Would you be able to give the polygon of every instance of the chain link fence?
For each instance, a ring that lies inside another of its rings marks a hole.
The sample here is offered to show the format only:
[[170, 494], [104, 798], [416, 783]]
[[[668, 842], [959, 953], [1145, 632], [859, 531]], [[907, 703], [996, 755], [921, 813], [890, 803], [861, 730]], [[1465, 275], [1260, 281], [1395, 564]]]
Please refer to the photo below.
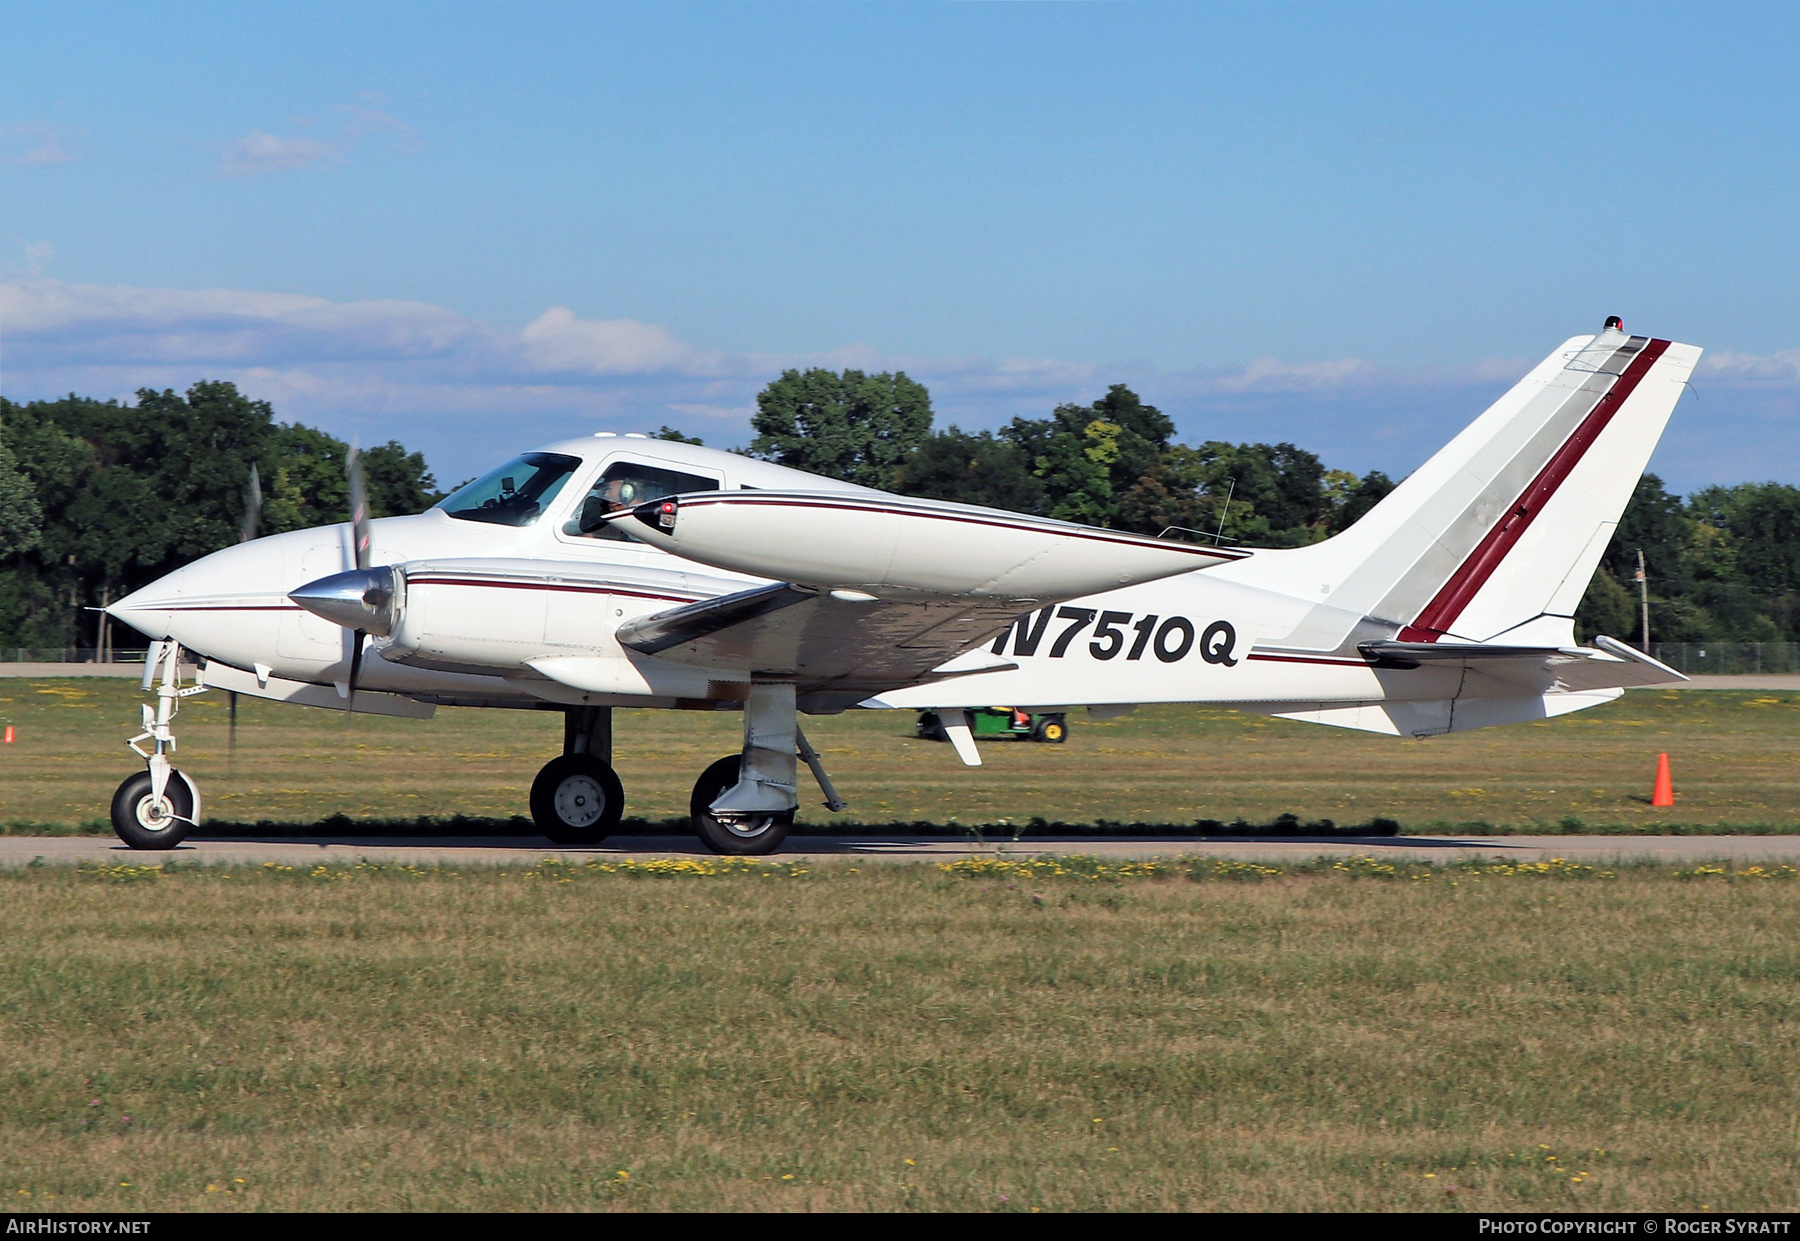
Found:
[[1673, 642], [1651, 644], [1649, 654], [1663, 663], [1687, 675], [1730, 675], [1800, 673], [1800, 643], [1784, 642]]
[[101, 660], [101, 652], [94, 648], [82, 647], [58, 648], [0, 648], [0, 663], [91, 663], [100, 662], [143, 665], [146, 658], [146, 649], [115, 648], [106, 652], [107, 658]]

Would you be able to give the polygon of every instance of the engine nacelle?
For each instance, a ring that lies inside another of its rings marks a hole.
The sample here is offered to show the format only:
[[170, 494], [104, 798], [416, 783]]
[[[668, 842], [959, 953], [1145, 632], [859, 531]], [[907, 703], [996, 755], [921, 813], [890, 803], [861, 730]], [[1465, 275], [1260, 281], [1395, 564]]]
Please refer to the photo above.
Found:
[[587, 693], [674, 699], [740, 700], [749, 674], [737, 678], [628, 651], [617, 642], [616, 631], [627, 620], [694, 601], [699, 596], [680, 573], [654, 573], [646, 580], [620, 581], [572, 566], [547, 574], [543, 563], [484, 562], [420, 562], [391, 569], [398, 586], [387, 603], [386, 628], [372, 643], [387, 662], [428, 669], [518, 677], [538, 676]]
[[890, 599], [913, 597], [996, 599], [1028, 606], [1041, 599], [1066, 599], [1172, 576], [1250, 555], [1239, 549], [1201, 546], [971, 506], [877, 494], [757, 491], [684, 494], [653, 501], [610, 516], [609, 521], [626, 523], [633, 537], [699, 563], [777, 580], [831, 589], [854, 589]]

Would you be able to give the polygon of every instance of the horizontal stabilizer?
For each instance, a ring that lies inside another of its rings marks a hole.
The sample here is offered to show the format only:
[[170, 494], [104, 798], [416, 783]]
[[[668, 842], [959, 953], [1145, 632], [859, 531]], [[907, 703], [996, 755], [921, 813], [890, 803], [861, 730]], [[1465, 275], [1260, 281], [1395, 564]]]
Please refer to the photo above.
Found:
[[1246, 704], [1234, 704], [1240, 710], [1255, 711], [1286, 719], [1393, 736], [1424, 738], [1500, 725], [1546, 720], [1613, 701], [1624, 692], [1616, 688], [1607, 690], [1504, 697], [1396, 701]]
[[[1433, 642], [1372, 641], [1360, 644], [1358, 650], [1378, 669], [1404, 670], [1461, 664], [1468, 673], [1527, 686], [1545, 694], [1576, 693], [1633, 686], [1661, 684], [1687, 680], [1681, 673], [1614, 639], [1603, 636], [1595, 638], [1596, 649], [1579, 647], [1532, 647]], [[1481, 686], [1469, 686], [1464, 694], [1486, 696]]]
[[608, 517], [634, 537], [692, 561], [771, 579], [822, 588], [862, 591], [883, 599], [924, 598], [1007, 601], [1019, 612], [1039, 604], [1156, 580], [1249, 556], [1241, 549], [1201, 546], [966, 505], [885, 495], [758, 490], [675, 495]]

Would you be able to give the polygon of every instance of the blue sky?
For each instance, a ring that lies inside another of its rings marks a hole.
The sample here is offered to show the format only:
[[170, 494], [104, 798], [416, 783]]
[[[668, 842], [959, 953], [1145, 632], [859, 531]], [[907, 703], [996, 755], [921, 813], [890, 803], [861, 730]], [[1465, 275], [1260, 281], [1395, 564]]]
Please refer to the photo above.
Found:
[[19, 399], [73, 390], [100, 396], [229, 377], [288, 417], [421, 449], [449, 482], [520, 446], [582, 431], [678, 425], [723, 445], [743, 442], [756, 389], [786, 365], [903, 367], [930, 384], [942, 421], [987, 427], [1128, 381], [1175, 416], [1185, 438], [1290, 439], [1347, 468], [1409, 471], [1551, 346], [1607, 315], [1711, 350], [1653, 466], [1679, 488], [1770, 476], [1800, 483], [1800, 88], [1800, 9], [1772, 5], [388, 4], [78, 6], [0, 5], [0, 391]]

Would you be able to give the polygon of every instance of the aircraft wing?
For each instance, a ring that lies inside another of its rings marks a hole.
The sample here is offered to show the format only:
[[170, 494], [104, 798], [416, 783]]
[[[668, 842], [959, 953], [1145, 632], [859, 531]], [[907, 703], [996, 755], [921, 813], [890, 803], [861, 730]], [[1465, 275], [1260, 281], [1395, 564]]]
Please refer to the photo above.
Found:
[[756, 491], [672, 495], [610, 516], [642, 541], [700, 563], [777, 580], [777, 584], [667, 610], [623, 625], [616, 636], [631, 651], [708, 668], [748, 670], [759, 680], [792, 680], [813, 711], [845, 706], [890, 689], [1017, 666], [971, 648], [993, 636], [1019, 615], [1053, 603], [1194, 571], [1249, 556], [1244, 549], [1200, 546], [959, 504], [886, 495]]
[[1595, 638], [1595, 649], [1579, 647], [1539, 647], [1385, 641], [1361, 643], [1358, 649], [1376, 668], [1401, 670], [1461, 663], [1466, 675], [1497, 680], [1538, 693], [1571, 693], [1685, 681], [1685, 675], [1612, 638], [1601, 636]]
[[1009, 601], [957, 599], [884, 601], [854, 590], [824, 591], [784, 582], [674, 608], [630, 621], [616, 632], [621, 645], [643, 654], [709, 668], [750, 668], [761, 678], [792, 679], [814, 710], [847, 706], [885, 690], [964, 675], [1015, 668], [1015, 664], [980, 651], [956, 658], [1010, 624], [1021, 608]]

